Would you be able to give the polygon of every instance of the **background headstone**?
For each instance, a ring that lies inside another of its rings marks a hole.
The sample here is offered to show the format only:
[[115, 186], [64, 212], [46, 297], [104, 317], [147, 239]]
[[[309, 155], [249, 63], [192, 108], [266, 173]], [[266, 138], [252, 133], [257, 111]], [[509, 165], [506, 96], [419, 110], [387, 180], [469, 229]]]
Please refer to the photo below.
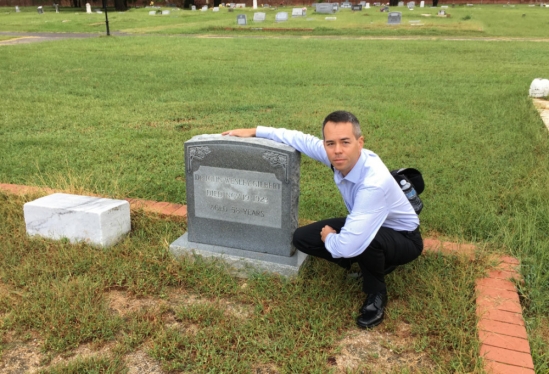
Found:
[[301, 8], [293, 8], [292, 11], [292, 17], [301, 17], [306, 16], [306, 12]]
[[362, 5], [353, 5], [352, 8], [353, 11], [362, 11]]
[[420, 8], [423, 8], [425, 3], [423, 0], [420, 2]]
[[261, 22], [265, 21], [266, 17], [266, 13], [262, 12], [257, 12], [255, 13], [254, 14], [253, 21], [256, 22]]
[[92, 13], [91, 6], [89, 3], [86, 3], [86, 12], [87, 14], [91, 14]]
[[219, 12], [219, 7], [215, 7], [211, 10], [214, 12]]
[[203, 5], [205, 6], [202, 6], [201, 11], [207, 11], [208, 10], [208, 6], [207, 5]]
[[196, 6], [194, 5], [191, 6], [191, 11], [196, 11]]
[[388, 24], [393, 24], [393, 25], [397, 24], [401, 24], [402, 13], [400, 12], [389, 12], [388, 15]]
[[38, 6], [37, 9], [38, 14], [42, 14], [44, 13], [43, 8], [42, 6]]
[[168, 10], [162, 10], [161, 14], [164, 15], [170, 15], [170, 11]]
[[398, 4], [399, 7], [403, 7], [404, 6], [404, 2], [403, 1], [399, 1]]
[[153, 16], [156, 15], [156, 11], [149, 11], [149, 15]]
[[284, 22], [288, 20], [288, 13], [286, 12], [278, 12], [275, 17], [275, 22]]
[[340, 6], [343, 9], [351, 9], [352, 7], [352, 3], [350, 2], [342, 2]]
[[20, 10], [19, 6], [15, 6], [15, 10], [17, 14], [18, 12], [19, 14]]
[[237, 24], [240, 25], [247, 25], [247, 16], [244, 14], [240, 14], [238, 15], [237, 16]]
[[333, 5], [330, 3], [317, 3], [316, 6], [316, 12], [319, 13], [330, 14], [334, 13]]
[[413, 10], [415, 6], [415, 2], [411, 1], [412, 2], [408, 2], [407, 5], [408, 9]]
[[259, 262], [263, 261], [272, 262], [274, 266], [290, 266], [295, 272], [299, 253], [292, 245], [292, 235], [297, 227], [299, 191], [300, 153], [289, 146], [265, 139], [253, 138], [241, 138], [217, 135], [202, 135], [194, 137], [185, 143], [185, 161], [188, 215], [188, 232], [171, 245], [172, 252], [197, 250], [197, 253], [212, 252], [229, 256], [246, 257]]

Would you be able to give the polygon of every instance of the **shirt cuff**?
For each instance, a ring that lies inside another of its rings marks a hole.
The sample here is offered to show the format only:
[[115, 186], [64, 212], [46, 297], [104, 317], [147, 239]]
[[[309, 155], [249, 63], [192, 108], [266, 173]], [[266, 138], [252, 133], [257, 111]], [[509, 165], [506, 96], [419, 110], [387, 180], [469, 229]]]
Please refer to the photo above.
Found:
[[269, 139], [271, 134], [273, 130], [274, 129], [270, 127], [258, 126], [256, 128], [256, 137]]

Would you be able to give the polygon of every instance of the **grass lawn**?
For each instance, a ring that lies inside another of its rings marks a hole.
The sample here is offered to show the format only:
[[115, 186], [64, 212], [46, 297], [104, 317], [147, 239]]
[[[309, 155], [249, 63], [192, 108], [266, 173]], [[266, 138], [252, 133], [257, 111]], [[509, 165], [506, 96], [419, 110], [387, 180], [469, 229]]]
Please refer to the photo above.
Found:
[[[343, 9], [336, 14], [337, 21], [325, 21], [326, 14], [315, 13], [313, 7], [308, 7], [307, 17], [291, 18], [287, 22], [275, 23], [275, 14], [280, 11], [286, 11], [291, 15], [291, 7], [272, 9], [238, 9], [231, 13], [224, 7], [218, 13], [184, 10], [176, 8], [164, 8], [171, 11], [169, 16], [149, 16], [150, 8], [132, 9], [125, 12], [109, 11], [109, 24], [111, 31], [142, 34], [203, 34], [276, 35], [281, 33], [299, 35], [380, 36], [433, 36], [504, 37], [524, 37], [549, 38], [548, 8], [534, 7], [520, 4], [512, 8], [499, 5], [477, 5], [473, 7], [459, 6], [445, 10], [451, 16], [447, 18], [437, 17], [438, 8], [416, 8], [410, 11], [405, 7], [393, 7], [392, 10], [402, 12], [402, 24], [398, 26], [387, 25], [387, 13], [383, 13], [376, 7], [359, 12]], [[54, 8], [47, 9], [43, 15], [39, 15], [34, 7], [23, 8], [21, 13], [10, 11], [0, 12], [0, 31], [17, 31], [82, 32], [105, 33], [105, 14], [86, 14], [84, 10], [72, 8], [62, 8], [59, 14], [55, 13]], [[266, 22], [253, 23], [253, 14], [256, 10], [266, 12]], [[236, 14], [247, 14], [248, 25], [239, 27], [236, 23]], [[408, 21], [421, 21], [421, 26], [413, 25]]]
[[[474, 372], [480, 370], [475, 324], [473, 283], [490, 266], [489, 253], [509, 253], [521, 259], [525, 283], [520, 286], [532, 351], [538, 373], [549, 370], [548, 290], [549, 210], [545, 195], [549, 181], [548, 133], [526, 93], [533, 78], [546, 76], [547, 43], [422, 40], [392, 40], [272, 38], [196, 38], [141, 36], [58, 41], [0, 48], [0, 85], [3, 89], [0, 117], [0, 181], [87, 191], [115, 197], [133, 197], [185, 203], [183, 142], [195, 135], [254, 125], [283, 126], [317, 134], [324, 115], [340, 108], [354, 112], [363, 123], [367, 147], [377, 152], [391, 168], [414, 166], [423, 171], [426, 183], [422, 224], [424, 234], [476, 242], [480, 249], [476, 261], [428, 255], [389, 276], [390, 298], [387, 321], [376, 331], [388, 334], [360, 357], [361, 368], [386, 372], [383, 352], [398, 352], [390, 369], [399, 372]], [[0, 284], [1, 348], [6, 356], [19, 341], [42, 341], [43, 361], [50, 372], [82, 372], [84, 367], [119, 373], [129, 353], [145, 352], [170, 371], [199, 372], [213, 366], [221, 371], [306, 372], [346, 371], [338, 366], [359, 331], [353, 326], [355, 313], [363, 300], [358, 285], [348, 282], [340, 270], [316, 260], [293, 282], [259, 274], [245, 281], [235, 279], [217, 265], [189, 259], [177, 262], [168, 255], [167, 245], [185, 230], [184, 223], [165, 221], [134, 212], [131, 236], [108, 252], [68, 243], [30, 240], [25, 236], [21, 207], [25, 200], [0, 196]], [[331, 171], [303, 157], [299, 217], [308, 221], [346, 213], [330, 181]], [[67, 364], [59, 359], [85, 344], [110, 351], [108, 359], [89, 358]], [[358, 372], [359, 365], [345, 367]]]

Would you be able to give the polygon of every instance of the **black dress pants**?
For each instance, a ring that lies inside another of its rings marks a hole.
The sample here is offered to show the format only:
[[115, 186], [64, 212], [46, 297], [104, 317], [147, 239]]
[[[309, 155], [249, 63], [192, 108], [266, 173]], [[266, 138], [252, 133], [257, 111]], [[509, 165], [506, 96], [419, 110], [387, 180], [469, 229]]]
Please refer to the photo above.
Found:
[[350, 258], [333, 258], [331, 254], [326, 248], [320, 234], [322, 228], [327, 225], [339, 233], [345, 222], [346, 218], [334, 218], [316, 222], [299, 228], [294, 232], [293, 243], [296, 248], [306, 254], [322, 258], [335, 263], [344, 268], [349, 269], [352, 263], [357, 262], [363, 275], [363, 292], [368, 293], [387, 292], [384, 278], [387, 268], [398, 265], [403, 265], [416, 259], [423, 251], [423, 242], [419, 228], [414, 231], [396, 231], [389, 228], [381, 227], [371, 243], [360, 255]]

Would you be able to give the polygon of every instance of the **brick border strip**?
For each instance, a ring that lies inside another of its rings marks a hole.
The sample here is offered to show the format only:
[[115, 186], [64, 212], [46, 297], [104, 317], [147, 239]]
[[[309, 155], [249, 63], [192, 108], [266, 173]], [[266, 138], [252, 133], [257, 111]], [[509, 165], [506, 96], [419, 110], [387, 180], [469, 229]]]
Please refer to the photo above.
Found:
[[[484, 361], [484, 367], [487, 373], [496, 374], [535, 374], [534, 367], [519, 298], [515, 284], [511, 280], [522, 280], [517, 269], [520, 264], [516, 258], [507, 256], [501, 256], [499, 265], [493, 270], [489, 272], [488, 277], [476, 280], [476, 310], [478, 318], [478, 331], [480, 344], [480, 354]], [[187, 214], [187, 205], [128, 198], [131, 208], [173, 217], [186, 218]], [[445, 242], [427, 237], [424, 241], [424, 250], [430, 252], [440, 252], [446, 254], [460, 254], [474, 259], [475, 246], [471, 244]], [[11, 184], [0, 184], [0, 190], [11, 194], [20, 195], [43, 192], [47, 194], [58, 192], [53, 189]]]

